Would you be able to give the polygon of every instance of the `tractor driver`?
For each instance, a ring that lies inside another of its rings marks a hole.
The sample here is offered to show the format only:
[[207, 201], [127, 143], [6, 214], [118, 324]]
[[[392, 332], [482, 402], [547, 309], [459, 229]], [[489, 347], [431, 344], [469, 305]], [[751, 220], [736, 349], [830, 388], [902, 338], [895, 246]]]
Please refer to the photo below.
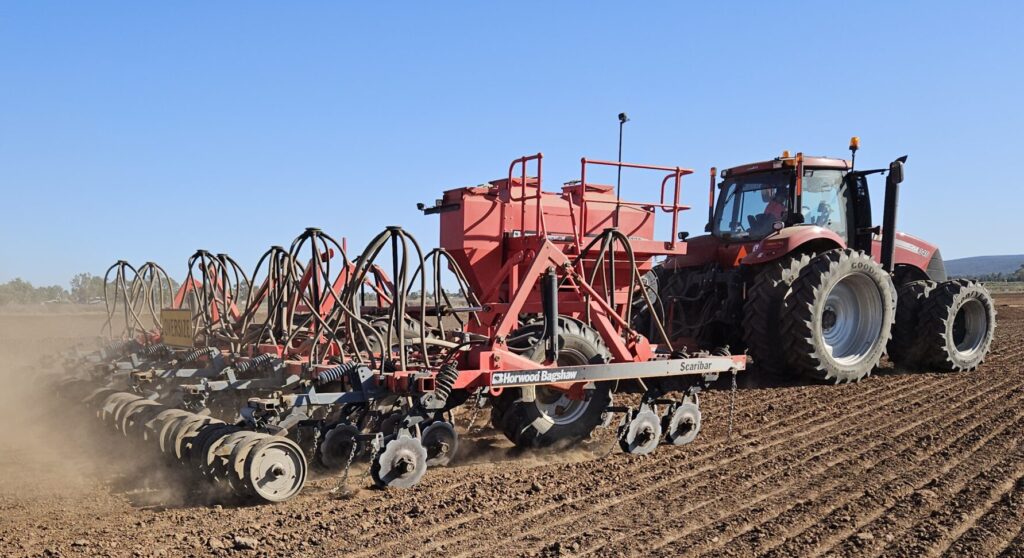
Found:
[[788, 202], [787, 189], [784, 185], [776, 188], [774, 195], [771, 200], [767, 205], [763, 214], [773, 222], [785, 220], [788, 210]]

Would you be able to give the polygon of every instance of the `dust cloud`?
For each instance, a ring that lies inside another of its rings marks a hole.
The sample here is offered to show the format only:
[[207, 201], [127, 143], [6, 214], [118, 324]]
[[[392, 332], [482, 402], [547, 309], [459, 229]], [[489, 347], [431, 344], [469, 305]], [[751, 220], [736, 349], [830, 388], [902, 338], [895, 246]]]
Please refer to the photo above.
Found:
[[156, 505], [173, 503], [175, 491], [169, 489], [171, 481], [166, 466], [148, 452], [141, 452], [114, 430], [103, 428], [89, 412], [75, 402], [60, 398], [54, 389], [55, 381], [62, 373], [60, 354], [77, 346], [93, 348], [99, 345], [97, 335], [104, 321], [103, 312], [67, 310], [63, 312], [22, 310], [0, 312], [0, 467], [0, 501], [35, 502], [70, 502], [97, 497], [100, 492], [122, 494], [134, 505]]

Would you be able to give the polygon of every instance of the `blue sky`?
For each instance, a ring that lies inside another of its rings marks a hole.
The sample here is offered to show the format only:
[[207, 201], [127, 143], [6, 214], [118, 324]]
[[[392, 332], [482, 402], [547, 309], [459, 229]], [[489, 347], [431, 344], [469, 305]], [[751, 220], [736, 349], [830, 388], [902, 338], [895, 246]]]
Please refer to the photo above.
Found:
[[[909, 153], [899, 228], [938, 243], [947, 257], [1023, 252], [1024, 188], [1014, 164], [1024, 149], [1024, 42], [1019, 38], [1024, 3], [883, 2], [830, 3], [489, 3], [55, 2], [0, 2], [0, 282], [19, 276], [39, 284], [64, 283], [77, 271], [100, 273], [114, 260], [157, 261], [181, 277], [187, 256], [199, 247], [232, 254], [248, 266], [271, 244], [286, 244], [306, 226], [318, 226], [358, 247], [387, 224], [402, 224], [428, 245], [436, 244], [437, 218], [419, 215], [414, 203], [436, 199], [442, 190], [499, 178], [516, 156], [543, 150], [549, 189], [578, 176], [579, 157], [615, 158], [617, 112], [628, 111], [626, 160], [684, 166], [698, 170], [684, 185], [684, 197], [696, 207], [683, 222], [695, 234], [703, 229], [707, 169], [774, 157], [784, 149], [843, 157], [851, 134], [863, 138], [857, 166], [879, 166]], [[626, 175], [624, 191], [631, 198], [654, 199], [656, 185]]]

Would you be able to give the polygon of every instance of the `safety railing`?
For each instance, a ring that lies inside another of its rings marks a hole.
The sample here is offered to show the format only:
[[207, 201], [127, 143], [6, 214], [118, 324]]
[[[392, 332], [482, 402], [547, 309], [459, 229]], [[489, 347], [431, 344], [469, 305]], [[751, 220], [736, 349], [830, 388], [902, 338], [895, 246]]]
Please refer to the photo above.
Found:
[[[520, 204], [520, 213], [521, 235], [527, 237], [528, 231], [526, 219], [527, 211], [527, 200], [536, 199], [533, 235], [547, 236], [547, 230], [542, 209], [542, 167], [543, 153], [538, 153], [531, 156], [525, 156], [515, 160], [510, 165], [508, 175], [509, 201]], [[536, 188], [534, 195], [527, 195], [528, 181], [527, 167], [530, 161], [536, 161]], [[513, 181], [515, 170], [518, 165], [521, 169], [520, 183], [521, 194], [518, 198], [514, 194]]]
[[[672, 228], [669, 249], [675, 249], [678, 240], [679, 218], [679, 212], [690, 208], [679, 204], [682, 180], [683, 176], [694, 173], [692, 169], [611, 161], [581, 159], [580, 198], [580, 217], [578, 221], [578, 226], [575, 232], [577, 245], [583, 244], [583, 240], [588, 230], [588, 203], [599, 203], [616, 205], [616, 209], [613, 219], [613, 226], [618, 227], [618, 207], [659, 208], [666, 212], [672, 214]], [[596, 199], [587, 199], [587, 165], [662, 171], [670, 173], [662, 180], [659, 203], [622, 201], [617, 191], [614, 200]], [[671, 204], [665, 204], [665, 190], [671, 180], [674, 187], [673, 200]], [[573, 221], [577, 221], [573, 215]]]

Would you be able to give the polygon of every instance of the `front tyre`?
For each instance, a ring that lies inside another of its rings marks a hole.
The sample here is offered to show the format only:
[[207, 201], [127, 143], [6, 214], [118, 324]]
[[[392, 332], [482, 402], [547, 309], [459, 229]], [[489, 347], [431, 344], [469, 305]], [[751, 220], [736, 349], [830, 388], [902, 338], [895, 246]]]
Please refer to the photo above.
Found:
[[865, 253], [845, 249], [826, 252], [812, 259], [795, 280], [785, 300], [785, 310], [782, 317], [782, 337], [789, 365], [792, 370], [812, 379], [845, 382], [857, 381], [869, 375], [878, 364], [890, 337], [896, 309], [896, 293], [891, 277]]

